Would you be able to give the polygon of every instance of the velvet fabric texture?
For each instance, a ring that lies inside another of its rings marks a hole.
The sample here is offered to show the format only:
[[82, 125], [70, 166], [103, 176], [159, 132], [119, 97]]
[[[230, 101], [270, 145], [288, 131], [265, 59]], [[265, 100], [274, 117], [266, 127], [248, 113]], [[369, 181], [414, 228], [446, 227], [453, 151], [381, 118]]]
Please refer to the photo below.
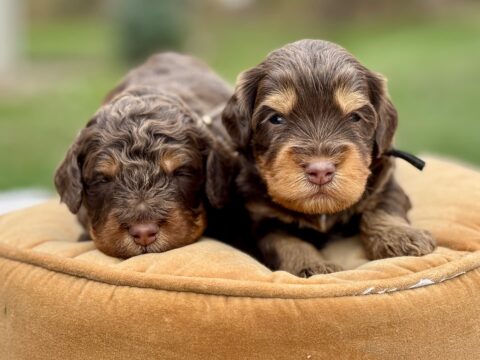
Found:
[[125, 260], [109, 257], [96, 250], [92, 242], [76, 242], [81, 230], [74, 216], [56, 200], [34, 207], [5, 215], [0, 218], [0, 359], [159, 359], [180, 358], [229, 359], [474, 359], [480, 352], [480, 172], [445, 160], [428, 158], [424, 173], [398, 161], [397, 179], [411, 197], [414, 207], [410, 214], [413, 225], [432, 231], [440, 246], [434, 253], [420, 258], [403, 257], [367, 262], [358, 239], [352, 238], [329, 244], [323, 251], [324, 256], [346, 266], [347, 271], [303, 279], [281, 271], [272, 272], [252, 258], [222, 243], [209, 239], [161, 254], [147, 254]]

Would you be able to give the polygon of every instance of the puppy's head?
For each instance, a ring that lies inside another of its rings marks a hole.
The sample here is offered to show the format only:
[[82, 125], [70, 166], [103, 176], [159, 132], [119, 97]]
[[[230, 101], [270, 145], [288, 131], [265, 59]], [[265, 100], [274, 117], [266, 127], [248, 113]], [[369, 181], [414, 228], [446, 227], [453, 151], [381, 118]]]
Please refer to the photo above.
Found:
[[197, 240], [205, 228], [204, 187], [209, 185], [206, 179], [207, 165], [213, 167], [212, 153], [206, 129], [199, 125], [197, 117], [191, 113], [179, 99], [163, 95], [151, 94], [142, 90], [135, 90], [121, 95], [102, 107], [77, 137], [55, 175], [55, 185], [62, 199], [73, 213], [77, 213], [82, 206], [86, 215], [86, 226], [99, 249], [110, 255], [124, 258], [148, 252], [161, 252], [189, 244]]
[[324, 41], [304, 40], [286, 46], [272, 53], [258, 66], [246, 71], [239, 76], [234, 95], [229, 101], [222, 115], [224, 124], [235, 142], [238, 149], [253, 160], [267, 187], [270, 197], [279, 204], [291, 210], [309, 214], [333, 213], [346, 209], [358, 201], [364, 192], [372, 160], [382, 155], [391, 145], [397, 122], [396, 110], [388, 98], [384, 79], [379, 75], [368, 70], [340, 46]]

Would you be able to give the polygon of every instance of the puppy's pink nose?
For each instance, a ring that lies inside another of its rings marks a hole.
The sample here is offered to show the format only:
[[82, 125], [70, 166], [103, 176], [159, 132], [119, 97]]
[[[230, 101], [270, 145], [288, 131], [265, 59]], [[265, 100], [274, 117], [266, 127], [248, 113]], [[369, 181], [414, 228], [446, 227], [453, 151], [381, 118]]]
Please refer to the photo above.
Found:
[[331, 162], [327, 161], [317, 161], [306, 165], [305, 172], [309, 181], [314, 184], [320, 185], [324, 185], [328, 183], [333, 179], [336, 169], [335, 165]]
[[153, 223], [142, 223], [133, 225], [128, 229], [129, 233], [134, 239], [135, 243], [142, 246], [147, 246], [155, 242], [157, 233], [159, 232], [159, 228], [157, 224]]

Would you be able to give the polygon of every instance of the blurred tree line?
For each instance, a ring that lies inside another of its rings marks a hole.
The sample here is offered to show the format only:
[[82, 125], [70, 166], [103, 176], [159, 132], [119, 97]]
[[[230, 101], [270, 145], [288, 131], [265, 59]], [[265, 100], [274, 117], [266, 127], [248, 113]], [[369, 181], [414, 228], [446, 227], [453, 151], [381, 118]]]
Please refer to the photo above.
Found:
[[115, 44], [121, 57], [128, 62], [137, 62], [156, 50], [171, 49], [182, 50], [188, 41], [207, 32], [211, 23], [219, 23], [227, 26], [238, 21], [261, 21], [262, 18], [282, 22], [288, 27], [296, 24], [305, 23], [321, 26], [338, 25], [350, 21], [367, 21], [374, 19], [387, 22], [392, 19], [424, 17], [446, 12], [451, 13], [474, 4], [477, 0], [366, 0], [362, 1], [350, 0], [302, 0], [298, 1], [284, 0], [84, 0], [80, 1], [62, 0], [27, 0], [28, 18], [32, 21], [61, 17], [66, 19], [80, 17], [96, 17], [110, 22], [116, 34], [117, 44]]

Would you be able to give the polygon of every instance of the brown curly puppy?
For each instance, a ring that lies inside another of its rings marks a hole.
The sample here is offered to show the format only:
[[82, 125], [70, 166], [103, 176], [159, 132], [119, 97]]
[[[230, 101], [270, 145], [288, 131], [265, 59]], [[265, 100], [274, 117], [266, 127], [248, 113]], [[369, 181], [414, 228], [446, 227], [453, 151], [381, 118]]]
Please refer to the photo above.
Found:
[[385, 154], [391, 147], [397, 123], [397, 112], [389, 99], [383, 77], [367, 69], [345, 50], [339, 46], [325, 41], [303, 40], [288, 45], [271, 53], [262, 63], [240, 75], [234, 93], [223, 112], [223, 122], [242, 157], [243, 163], [236, 182], [255, 225], [254, 231], [266, 264], [275, 269], [282, 269], [301, 276], [332, 272], [341, 269], [335, 264], [327, 264], [312, 244], [319, 245], [332, 235], [343, 232], [360, 232], [369, 256], [373, 259], [405, 255], [423, 255], [432, 252], [436, 244], [428, 232], [411, 227], [406, 214], [410, 207], [409, 199], [395, 181], [393, 175], [393, 160]]
[[206, 224], [205, 206], [207, 193], [210, 201], [215, 205], [221, 204], [215, 196], [223, 191], [216, 175], [212, 174], [227, 154], [202, 121], [200, 116], [225, 103], [232, 90], [204, 64], [193, 58], [172, 53], [154, 55], [144, 64], [130, 72], [119, 86], [108, 97], [104, 104], [77, 137], [55, 175], [55, 185], [62, 199], [73, 213], [78, 213], [80, 222], [85, 226], [97, 247], [108, 255], [126, 258], [148, 252], [161, 252], [189, 244], [197, 240], [204, 231]]

